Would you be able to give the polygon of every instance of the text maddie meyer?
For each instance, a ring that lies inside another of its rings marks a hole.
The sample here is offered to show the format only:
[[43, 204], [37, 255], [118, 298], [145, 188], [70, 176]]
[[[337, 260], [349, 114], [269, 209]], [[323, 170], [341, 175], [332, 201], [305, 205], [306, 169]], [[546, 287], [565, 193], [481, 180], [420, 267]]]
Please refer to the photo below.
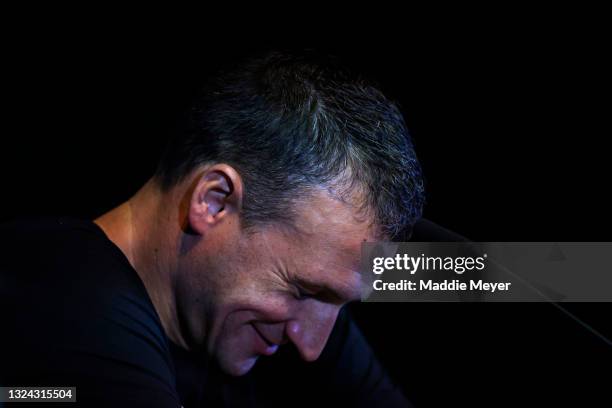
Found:
[[445, 280], [441, 282], [436, 282], [432, 280], [420, 280], [418, 283], [410, 280], [402, 280], [398, 282], [384, 282], [381, 280], [375, 280], [373, 283], [373, 289], [376, 291], [483, 291], [487, 292], [506, 291], [510, 289], [511, 282], [486, 282], [482, 280], [470, 280], [469, 284], [458, 280]]

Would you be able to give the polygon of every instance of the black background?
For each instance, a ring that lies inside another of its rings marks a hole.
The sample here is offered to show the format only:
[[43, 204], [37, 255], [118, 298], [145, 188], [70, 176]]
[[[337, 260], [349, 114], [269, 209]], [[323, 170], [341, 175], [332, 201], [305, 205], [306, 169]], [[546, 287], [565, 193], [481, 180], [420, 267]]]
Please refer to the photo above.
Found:
[[[1, 221], [20, 215], [63, 214], [93, 218], [129, 198], [151, 175], [169, 127], [204, 78], [223, 64], [263, 50], [313, 48], [341, 56], [349, 66], [377, 80], [385, 92], [401, 104], [427, 179], [426, 217], [471, 239], [481, 241], [609, 241], [610, 222], [609, 169], [607, 108], [603, 44], [598, 24], [575, 25], [584, 17], [543, 13], [532, 19], [528, 13], [504, 22], [496, 18], [467, 20], [430, 14], [425, 25], [416, 14], [388, 23], [375, 16], [378, 26], [368, 22], [323, 33], [315, 22], [297, 24], [289, 35], [290, 21], [244, 25], [238, 24], [206, 29], [217, 14], [172, 30], [165, 19], [147, 20], [147, 16], [95, 22], [85, 17], [66, 22], [39, 16], [9, 29], [4, 50], [2, 147], [0, 151]], [[589, 406], [601, 405], [610, 376], [610, 346], [550, 304], [451, 304], [356, 304], [357, 318], [383, 361], [417, 407], [450, 405], [483, 406], [577, 403]], [[566, 309], [610, 339], [609, 304], [563, 304]], [[386, 18], [395, 13], [389, 9], [381, 14]], [[264, 25], [270, 33], [259, 35]]]

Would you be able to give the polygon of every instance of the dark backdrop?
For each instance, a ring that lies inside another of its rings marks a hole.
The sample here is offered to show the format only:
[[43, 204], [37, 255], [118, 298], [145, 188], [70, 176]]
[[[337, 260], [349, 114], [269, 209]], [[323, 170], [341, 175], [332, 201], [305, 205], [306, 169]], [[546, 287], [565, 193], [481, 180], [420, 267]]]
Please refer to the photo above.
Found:
[[[442, 33], [438, 24], [417, 29], [359, 28], [353, 33], [286, 38], [282, 29], [265, 39], [255, 39], [246, 31], [234, 42], [222, 31], [194, 31], [155, 35], [137, 30], [117, 33], [111, 23], [86, 31], [87, 22], [75, 29], [54, 25], [16, 34], [5, 51], [4, 116], [0, 155], [1, 220], [29, 214], [64, 214], [93, 218], [125, 200], [151, 175], [166, 134], [178, 112], [185, 108], [198, 84], [221, 64], [251, 53], [272, 48], [314, 48], [341, 56], [349, 65], [375, 79], [402, 107], [427, 179], [426, 217], [471, 239], [485, 241], [610, 241], [609, 157], [603, 141], [609, 137], [609, 125], [604, 120], [602, 77], [605, 70], [598, 43], [591, 41], [598, 33], [579, 38], [571, 26], [545, 27], [508, 24], [498, 29], [493, 22], [482, 30], [459, 26]], [[356, 317], [382, 360], [418, 407], [450, 404], [480, 406], [565, 402], [577, 399], [588, 405], [600, 405], [609, 376], [610, 346], [550, 304], [450, 304], [367, 304], [355, 306]], [[610, 307], [606, 304], [564, 304], [565, 309], [610, 338]]]

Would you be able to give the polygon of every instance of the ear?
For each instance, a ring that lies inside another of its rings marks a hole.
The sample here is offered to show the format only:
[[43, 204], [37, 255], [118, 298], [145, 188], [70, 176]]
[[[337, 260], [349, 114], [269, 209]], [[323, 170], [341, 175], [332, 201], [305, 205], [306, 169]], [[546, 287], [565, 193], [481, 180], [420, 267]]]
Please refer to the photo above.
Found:
[[189, 211], [189, 222], [191, 230], [201, 235], [204, 234], [230, 217], [238, 217], [241, 208], [242, 200], [242, 182], [241, 178], [235, 169], [228, 165], [224, 164], [218, 164], [208, 168], [199, 174], [197, 182], [191, 196]]

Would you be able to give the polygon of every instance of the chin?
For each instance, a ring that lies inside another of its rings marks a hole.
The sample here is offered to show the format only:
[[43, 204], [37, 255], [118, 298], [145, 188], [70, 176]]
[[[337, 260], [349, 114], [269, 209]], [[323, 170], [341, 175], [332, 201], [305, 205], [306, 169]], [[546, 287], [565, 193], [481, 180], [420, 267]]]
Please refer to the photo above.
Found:
[[254, 355], [254, 357], [247, 358], [236, 361], [220, 361], [219, 364], [221, 368], [226, 374], [237, 377], [242, 376], [248, 373], [252, 369], [256, 362], [258, 357]]

